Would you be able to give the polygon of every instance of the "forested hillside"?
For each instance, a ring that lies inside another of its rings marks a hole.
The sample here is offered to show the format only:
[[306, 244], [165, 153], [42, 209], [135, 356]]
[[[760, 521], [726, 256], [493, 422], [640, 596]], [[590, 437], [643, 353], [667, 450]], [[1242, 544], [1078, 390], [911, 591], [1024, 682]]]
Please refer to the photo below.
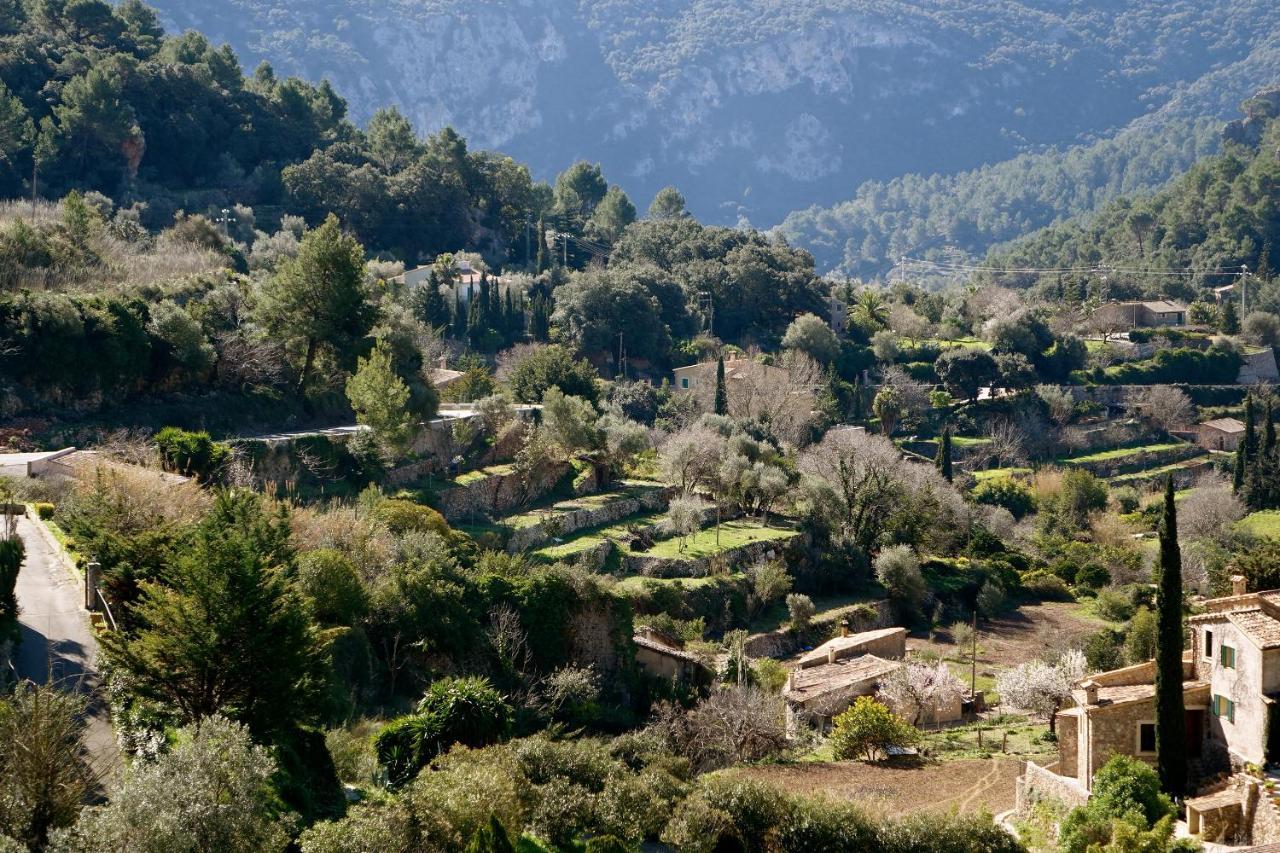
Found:
[[1091, 211], [1112, 198], [1157, 187], [1216, 149], [1221, 122], [1205, 119], [1197, 121], [1173, 120], [1158, 129], [1133, 129], [1093, 144], [1020, 155], [1007, 161], [956, 174], [909, 174], [886, 182], [874, 181], [861, 185], [852, 199], [830, 207], [816, 206], [790, 214], [777, 230], [793, 244], [813, 252], [820, 268], [866, 279], [884, 276], [904, 255], [949, 258], [956, 251], [979, 257], [991, 246], [1027, 234], [1058, 219]]
[[[1242, 107], [1245, 117], [1228, 125], [1223, 133], [1224, 149], [1220, 155], [1204, 159], [1166, 189], [1148, 199], [1127, 197], [1115, 200], [1095, 215], [1079, 217], [1043, 230], [990, 257], [990, 266], [1018, 272], [983, 274], [1006, 285], [1046, 287], [1061, 292], [1086, 292], [1099, 298], [1166, 295], [1186, 300], [1210, 297], [1204, 289], [1233, 283], [1244, 266], [1260, 281], [1269, 280], [1277, 262], [1276, 247], [1280, 247], [1280, 120], [1280, 89], [1272, 89], [1247, 100]], [[1271, 285], [1251, 290], [1247, 308], [1280, 309], [1280, 296]]]
[[1046, 146], [1088, 142], [1162, 108], [1183, 119], [1222, 115], [1259, 86], [1280, 76], [1280, 52], [1273, 43], [1280, 10], [1267, 0], [1170, 4], [1147, 0], [1113, 0], [1103, 3], [1009, 0], [999, 3], [806, 0], [802, 2], [705, 0], [642, 4], [620, 0], [557, 1], [533, 6], [509, 0], [480, 4], [451, 0], [365, 4], [341, 0], [160, 0], [161, 15], [175, 30], [192, 26], [232, 44], [249, 66], [266, 59], [280, 72], [313, 81], [327, 78], [351, 104], [353, 118], [362, 123], [384, 104], [397, 103], [421, 133], [450, 124], [481, 147], [501, 147], [547, 178], [568, 158], [598, 161], [635, 197], [648, 197], [665, 183], [682, 187], [694, 213], [706, 221], [773, 225], [789, 211], [848, 200], [862, 183], [910, 173], [952, 173], [994, 163]]

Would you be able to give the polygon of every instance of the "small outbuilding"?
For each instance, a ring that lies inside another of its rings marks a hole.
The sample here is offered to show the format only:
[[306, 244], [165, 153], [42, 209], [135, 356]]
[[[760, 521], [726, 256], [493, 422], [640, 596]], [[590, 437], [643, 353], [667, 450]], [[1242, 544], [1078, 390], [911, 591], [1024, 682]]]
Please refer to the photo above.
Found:
[[698, 656], [685, 650], [681, 641], [658, 629], [646, 625], [636, 626], [633, 638], [636, 662], [646, 674], [669, 681], [692, 684], [707, 683], [711, 673]]
[[1237, 419], [1228, 417], [1205, 421], [1196, 426], [1196, 443], [1207, 450], [1228, 451], [1235, 451], [1243, 438], [1246, 428], [1244, 423]]

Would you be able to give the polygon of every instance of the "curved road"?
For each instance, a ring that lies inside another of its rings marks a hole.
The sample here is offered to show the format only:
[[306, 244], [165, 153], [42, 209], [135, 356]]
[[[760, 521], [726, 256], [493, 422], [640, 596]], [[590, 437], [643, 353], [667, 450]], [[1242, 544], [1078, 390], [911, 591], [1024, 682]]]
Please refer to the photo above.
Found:
[[83, 582], [72, 571], [33, 521], [24, 516], [18, 520], [18, 533], [27, 551], [16, 584], [21, 640], [14, 663], [19, 678], [81, 692], [89, 699], [84, 742], [94, 770], [105, 784], [115, 778], [122, 763], [106, 703], [100, 699], [100, 680], [96, 667], [98, 644], [83, 604]]

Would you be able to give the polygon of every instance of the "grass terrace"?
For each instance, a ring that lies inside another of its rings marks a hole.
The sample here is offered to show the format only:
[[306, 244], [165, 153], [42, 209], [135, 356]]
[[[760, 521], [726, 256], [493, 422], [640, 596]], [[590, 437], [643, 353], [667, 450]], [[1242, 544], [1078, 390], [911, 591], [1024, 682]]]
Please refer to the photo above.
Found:
[[1193, 459], [1185, 462], [1175, 463], [1157, 468], [1144, 471], [1114, 476], [1107, 481], [1112, 485], [1121, 485], [1141, 481], [1205, 464], [1199, 459]]
[[1018, 477], [1031, 475], [1032, 469], [1028, 467], [1006, 467], [981, 470], [972, 472], [972, 476], [979, 482], [1007, 477]]
[[548, 518], [560, 513], [599, 509], [617, 501], [661, 491], [664, 487], [647, 481], [621, 481], [622, 488], [549, 503], [498, 519], [497, 524], [516, 530], [532, 527], [542, 523]]
[[1252, 513], [1239, 521], [1236, 525], [1237, 529], [1259, 537], [1268, 538], [1280, 538], [1280, 510], [1263, 510]]
[[501, 464], [486, 467], [463, 473], [447, 481], [448, 485], [463, 486], [483, 480], [493, 476], [505, 476], [515, 472], [515, 466], [511, 464]]
[[679, 538], [675, 537], [657, 543], [643, 554], [665, 558], [699, 559], [756, 542], [786, 540], [798, 534], [795, 530], [765, 526], [761, 523], [745, 519], [738, 519], [725, 522], [720, 526], [718, 546], [715, 526], [703, 529], [685, 538], [683, 549]]
[[783, 541], [798, 535], [796, 530], [786, 527], [772, 526], [748, 519], [737, 519], [723, 522], [719, 529], [719, 545], [714, 524], [685, 538], [683, 549], [679, 537], [674, 537], [656, 542], [648, 551], [632, 552], [620, 540], [627, 536], [630, 528], [652, 526], [667, 517], [664, 511], [630, 517], [612, 525], [580, 531], [566, 538], [563, 542], [532, 551], [534, 558], [551, 561], [568, 559], [610, 540], [615, 542], [624, 555], [693, 560], [705, 558], [756, 542]]
[[655, 524], [666, 517], [666, 513], [662, 511], [633, 516], [613, 524], [580, 530], [565, 538], [562, 542], [532, 551], [534, 557], [552, 561], [563, 560], [595, 547], [607, 540], [618, 540], [626, 536], [631, 527], [643, 527]]
[[1057, 460], [1060, 464], [1084, 464], [1116, 460], [1145, 453], [1157, 453], [1175, 449], [1186, 446], [1186, 442], [1178, 441], [1152, 444], [1140, 446], [1116, 448], [1081, 455], [1062, 457]]

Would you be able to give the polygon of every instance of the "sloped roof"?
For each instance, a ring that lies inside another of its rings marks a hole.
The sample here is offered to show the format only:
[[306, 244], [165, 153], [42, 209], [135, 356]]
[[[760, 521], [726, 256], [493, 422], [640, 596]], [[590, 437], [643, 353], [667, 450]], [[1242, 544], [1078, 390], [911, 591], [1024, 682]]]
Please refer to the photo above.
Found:
[[1200, 426], [1208, 427], [1229, 433], [1244, 432], [1246, 424], [1234, 418], [1227, 417], [1214, 419], [1202, 422]]
[[789, 701], [802, 703], [838, 691], [863, 684], [872, 683], [897, 670], [903, 665], [900, 661], [886, 660], [870, 654], [792, 671], [790, 683], [782, 694]]
[[1156, 313], [1186, 312], [1188, 307], [1180, 303], [1169, 300], [1153, 300], [1140, 303], [1149, 310]]
[[633, 636], [633, 641], [635, 645], [663, 655], [696, 663], [701, 663], [700, 659], [695, 655], [682, 649], [671, 646], [638, 634]]
[[1280, 621], [1259, 607], [1245, 610], [1233, 611], [1228, 614], [1229, 620], [1234, 624], [1251, 640], [1261, 648], [1280, 648]]
[[834, 638], [818, 646], [800, 658], [801, 667], [810, 662], [826, 660], [830, 651], [834, 649], [838, 657], [845, 653], [885, 638], [900, 634], [905, 638], [906, 629], [901, 627], [892, 627], [881, 629], [876, 629], [847, 636]]

